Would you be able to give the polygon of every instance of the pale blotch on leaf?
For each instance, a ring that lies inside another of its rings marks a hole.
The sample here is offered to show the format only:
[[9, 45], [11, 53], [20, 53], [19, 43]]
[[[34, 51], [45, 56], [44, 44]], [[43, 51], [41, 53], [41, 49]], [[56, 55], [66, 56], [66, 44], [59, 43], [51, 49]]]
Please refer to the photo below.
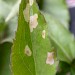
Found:
[[46, 31], [44, 29], [42, 32], [42, 38], [45, 39], [46, 33]]
[[34, 2], [34, 0], [29, 0], [30, 7], [31, 6], [32, 6]]
[[29, 22], [29, 4], [27, 4], [26, 7], [23, 12], [24, 18], [26, 22]]
[[38, 17], [38, 14], [34, 14], [33, 16], [30, 16], [30, 31], [32, 32], [34, 28], [36, 28], [38, 24], [38, 19], [37, 21]]
[[47, 55], [46, 64], [53, 65], [54, 63], [54, 52], [48, 52]]
[[32, 53], [28, 45], [26, 45], [25, 47], [25, 51], [24, 49], [26, 55], [29, 56], [33, 55], [32, 54]]

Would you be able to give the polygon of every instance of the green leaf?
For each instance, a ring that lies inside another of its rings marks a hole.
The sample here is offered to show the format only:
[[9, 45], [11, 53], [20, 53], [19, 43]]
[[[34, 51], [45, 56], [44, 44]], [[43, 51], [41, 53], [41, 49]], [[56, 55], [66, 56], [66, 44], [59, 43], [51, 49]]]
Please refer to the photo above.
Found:
[[[28, 0], [22, 0], [21, 5], [20, 5], [20, 11], [19, 11], [18, 29], [17, 30], [15, 41], [14, 41], [13, 48], [12, 48], [12, 56], [11, 56], [11, 61], [12, 62], [11, 65], [12, 65], [12, 71], [14, 75], [55, 75], [56, 72], [56, 64], [58, 63], [56, 62], [56, 56], [55, 56], [55, 52], [51, 49], [51, 45], [49, 41], [49, 38], [48, 38], [47, 26], [44, 18], [38, 9], [38, 7], [35, 1], [34, 1], [33, 5], [30, 7], [28, 3], [29, 3]], [[53, 63], [53, 65], [51, 65], [46, 63], [46, 60], [47, 60], [47, 54], [48, 54], [48, 52], [54, 52], [54, 60], [55, 60], [55, 62]], [[38, 18], [37, 21], [35, 20], [34, 19], [36, 18], [36, 16], [35, 16], [35, 18], [33, 19], [34, 20], [34, 23], [33, 22], [34, 26], [36, 26], [36, 27], [33, 28], [33, 30], [31, 30], [32, 29], [32, 27], [30, 27], [30, 23], [29, 23], [29, 17], [32, 17], [32, 16], [37, 15], [37, 17]], [[46, 36], [43, 37], [43, 33], [42, 33], [44, 29], [46, 31]], [[28, 14], [29, 13], [28, 11], [30, 10], [30, 14]], [[37, 26], [35, 24], [37, 24]], [[28, 50], [27, 52], [26, 50]], [[35, 22], [38, 22], [38, 23]], [[26, 14], [25, 14], [26, 13]], [[31, 29], [30, 28], [31, 28]], [[31, 32], [32, 31], [32, 32]]]
[[71, 63], [74, 58], [75, 58], [75, 53], [74, 55], [75, 51], [75, 44], [74, 40], [75, 40], [73, 35], [67, 30], [66, 29], [64, 26], [51, 16], [46, 14], [45, 13], [45, 18], [48, 24], [48, 26], [49, 36], [53, 43], [53, 45], [55, 45], [56, 50], [57, 48], [57, 55], [58, 59], [62, 61], [66, 61], [67, 63]]
[[67, 28], [69, 28], [69, 14], [68, 9], [66, 4], [66, 0], [44, 0], [43, 10], [54, 17], [55, 18], [59, 21]]
[[4, 19], [2, 18], [0, 18], [0, 33], [3, 32], [6, 26], [4, 22]]
[[71, 75], [75, 75], [75, 69], [71, 68]]
[[71, 75], [75, 75], [75, 59], [74, 59], [71, 64]]
[[10, 43], [2, 43], [4, 44], [0, 44], [0, 75], [11, 75], [10, 66], [10, 58], [11, 48], [12, 44]]
[[[11, 59], [12, 63], [12, 70], [14, 75], [26, 75], [24, 74], [29, 75], [35, 75], [35, 69], [34, 65], [35, 67], [34, 62], [33, 56], [29, 57], [26, 56], [24, 52], [26, 51], [24, 51], [25, 47], [25, 46], [27, 42], [26, 43], [27, 40], [27, 38], [31, 45], [31, 41], [29, 37], [30, 36], [29, 33], [30, 33], [29, 30], [28, 25], [25, 21], [23, 14], [23, 11], [26, 6], [26, 4], [27, 0], [26, 1], [25, 3], [25, 0], [22, 0], [22, 2], [20, 6], [19, 17], [18, 25], [18, 29], [16, 34], [16, 38], [14, 39], [16, 39], [13, 46], [12, 57], [12, 61]], [[33, 48], [31, 46], [30, 44], [30, 48]]]

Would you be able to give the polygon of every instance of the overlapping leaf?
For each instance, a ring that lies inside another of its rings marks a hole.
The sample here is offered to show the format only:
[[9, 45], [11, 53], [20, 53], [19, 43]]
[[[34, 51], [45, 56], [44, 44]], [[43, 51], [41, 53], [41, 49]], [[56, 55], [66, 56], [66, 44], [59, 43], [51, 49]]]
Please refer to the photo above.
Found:
[[75, 40], [73, 35], [67, 30], [66, 29], [63, 25], [51, 16], [46, 14], [45, 17], [48, 24], [49, 36], [51, 39], [53, 43], [53, 46], [54, 44], [57, 50], [57, 55], [59, 59], [59, 60], [64, 61], [68, 62], [66, 63], [71, 63], [74, 58], [75, 60], [75, 53], [74, 55], [75, 51], [75, 41], [73, 40]]
[[1, 44], [0, 45], [0, 75], [11, 75], [10, 62], [10, 56], [12, 43], [7, 43], [9, 42]]
[[68, 9], [66, 4], [66, 0], [44, 0], [43, 9], [44, 11], [51, 15], [64, 25], [66, 28], [69, 28], [69, 14]]

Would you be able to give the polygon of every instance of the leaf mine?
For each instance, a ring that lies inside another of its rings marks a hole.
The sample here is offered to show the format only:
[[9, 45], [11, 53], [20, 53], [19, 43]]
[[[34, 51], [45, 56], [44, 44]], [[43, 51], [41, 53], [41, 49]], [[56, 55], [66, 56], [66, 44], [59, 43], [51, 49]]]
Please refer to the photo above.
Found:
[[38, 24], [37, 18], [38, 20], [38, 14], [34, 14], [33, 16], [30, 16], [30, 31], [32, 32], [34, 28], [36, 28]]
[[26, 22], [29, 22], [29, 4], [27, 4], [25, 10], [23, 12], [24, 18]]
[[28, 45], [26, 45], [25, 49], [25, 53], [27, 56], [31, 56], [32, 54], [32, 53]]
[[54, 63], [54, 53], [52, 52], [48, 52], [47, 55], [46, 64], [53, 65]]
[[46, 33], [46, 31], [44, 29], [42, 32], [42, 38], [45, 39]]

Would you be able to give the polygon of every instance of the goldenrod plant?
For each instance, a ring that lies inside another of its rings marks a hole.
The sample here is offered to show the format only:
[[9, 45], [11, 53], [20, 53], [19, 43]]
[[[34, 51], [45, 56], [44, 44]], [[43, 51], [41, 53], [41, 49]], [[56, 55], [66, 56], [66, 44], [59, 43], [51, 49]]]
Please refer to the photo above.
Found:
[[[16, 0], [13, 1], [7, 1], [8, 4], [10, 4], [9, 11], [7, 16], [3, 17], [4, 14], [2, 15], [0, 21], [0, 25], [3, 26], [1, 30], [0, 28], [1, 33], [0, 48], [1, 54], [2, 52], [0, 59], [1, 61], [1, 67], [0, 71], [1, 75], [75, 75], [75, 40], [74, 36], [69, 30], [69, 24], [70, 18], [67, 5], [65, 0]], [[4, 65], [9, 68], [8, 69], [7, 71], [6, 68], [2, 66], [2, 63], [4, 59], [4, 61], [6, 61], [7, 62], [3, 64]], [[6, 55], [6, 57], [2, 57], [3, 55], [3, 54]], [[3, 50], [7, 50], [8, 52], [6, 52]], [[4, 54], [3, 51], [4, 51], [6, 53]], [[13, 25], [15, 26], [13, 29]], [[8, 53], [10, 54], [7, 55], [7, 53]], [[3, 2], [3, 0], [0, 1]], [[2, 60], [1, 59], [3, 58], [3, 60]], [[9, 66], [10, 63], [10, 68]], [[3, 67], [3, 69], [1, 68]], [[12, 2], [14, 3], [11, 3]], [[7, 57], [9, 58], [6, 58]]]

